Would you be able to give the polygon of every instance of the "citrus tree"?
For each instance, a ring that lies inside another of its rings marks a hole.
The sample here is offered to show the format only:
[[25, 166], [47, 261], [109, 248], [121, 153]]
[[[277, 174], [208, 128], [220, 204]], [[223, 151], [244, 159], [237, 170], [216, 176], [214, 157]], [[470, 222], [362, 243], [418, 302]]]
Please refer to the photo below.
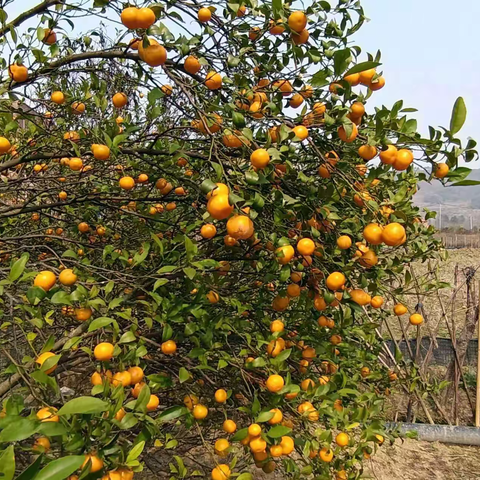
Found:
[[366, 18], [358, 0], [314, 1], [308, 6], [249, 0], [241, 3], [145, 2], [46, 0], [15, 18], [7, 17], [8, 5], [22, 5], [22, 0], [8, 0], [0, 12], [1, 67], [0, 90], [0, 227], [1, 359], [0, 470], [4, 480], [129, 479], [145, 476], [177, 478], [210, 477], [214, 480], [254, 478], [256, 467], [284, 478], [351, 479], [362, 476], [362, 464], [390, 434], [383, 429], [383, 403], [401, 372], [378, 358], [382, 344], [377, 329], [392, 313], [417, 326], [423, 318], [400, 303], [411, 282], [406, 265], [438, 256], [440, 245], [412, 201], [419, 179], [467, 184], [468, 168], [458, 166], [459, 157], [469, 162], [477, 156], [471, 139], [464, 148], [456, 137], [467, 114], [462, 98], [455, 103], [450, 128], [432, 129], [424, 138], [400, 100], [390, 108], [368, 108], [368, 99], [385, 86], [380, 56], [366, 54], [350, 40]]

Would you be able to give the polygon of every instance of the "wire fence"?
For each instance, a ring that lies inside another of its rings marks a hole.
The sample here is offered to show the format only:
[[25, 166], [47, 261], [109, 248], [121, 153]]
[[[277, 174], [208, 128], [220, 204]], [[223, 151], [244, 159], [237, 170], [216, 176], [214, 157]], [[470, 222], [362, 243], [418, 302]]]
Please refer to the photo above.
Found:
[[467, 234], [445, 233], [437, 233], [436, 237], [442, 240], [445, 248], [450, 249], [475, 248], [480, 248], [480, 234]]

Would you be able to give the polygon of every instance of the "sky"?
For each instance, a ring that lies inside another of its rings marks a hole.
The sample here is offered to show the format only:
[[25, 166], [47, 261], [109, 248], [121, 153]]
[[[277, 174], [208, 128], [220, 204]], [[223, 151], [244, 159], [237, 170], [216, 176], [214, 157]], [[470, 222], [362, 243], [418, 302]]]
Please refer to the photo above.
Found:
[[[420, 132], [427, 135], [429, 125], [448, 127], [453, 105], [457, 97], [462, 96], [467, 104], [467, 121], [458, 136], [465, 141], [467, 137], [480, 138], [480, 103], [477, 99], [478, 77], [480, 73], [478, 49], [475, 39], [480, 15], [480, 0], [474, 0], [390, 0], [361, 0], [366, 16], [370, 19], [353, 38], [354, 42], [362, 47], [363, 52], [375, 53], [378, 49], [382, 51], [382, 69], [387, 82], [385, 88], [374, 93], [368, 105], [385, 105], [390, 108], [396, 100], [404, 99], [404, 106], [417, 108], [418, 112], [410, 115], [417, 118]], [[39, 0], [16, 0], [6, 8], [10, 21], [21, 12], [38, 4]], [[91, 27], [83, 18], [81, 24], [83, 31]], [[366, 54], [360, 60], [366, 60]]]

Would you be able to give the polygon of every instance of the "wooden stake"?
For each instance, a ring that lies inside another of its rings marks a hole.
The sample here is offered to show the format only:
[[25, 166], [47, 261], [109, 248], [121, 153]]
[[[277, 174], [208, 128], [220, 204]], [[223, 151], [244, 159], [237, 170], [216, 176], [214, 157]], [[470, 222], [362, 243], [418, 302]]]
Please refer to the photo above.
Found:
[[[477, 365], [476, 398], [475, 424], [476, 427], [480, 427], [480, 319], [478, 322], [478, 336], [477, 359]], [[480, 301], [480, 281], [479, 283], [479, 303]]]

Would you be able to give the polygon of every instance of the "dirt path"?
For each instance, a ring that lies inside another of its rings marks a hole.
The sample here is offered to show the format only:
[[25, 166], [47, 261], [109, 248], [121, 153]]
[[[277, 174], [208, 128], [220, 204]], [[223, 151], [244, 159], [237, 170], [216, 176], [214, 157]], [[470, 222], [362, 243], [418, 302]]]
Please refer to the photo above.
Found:
[[367, 471], [364, 478], [379, 480], [472, 480], [480, 480], [480, 447], [455, 446], [436, 443], [421, 442], [407, 439], [403, 444], [399, 441], [394, 447], [382, 447], [369, 463]]

